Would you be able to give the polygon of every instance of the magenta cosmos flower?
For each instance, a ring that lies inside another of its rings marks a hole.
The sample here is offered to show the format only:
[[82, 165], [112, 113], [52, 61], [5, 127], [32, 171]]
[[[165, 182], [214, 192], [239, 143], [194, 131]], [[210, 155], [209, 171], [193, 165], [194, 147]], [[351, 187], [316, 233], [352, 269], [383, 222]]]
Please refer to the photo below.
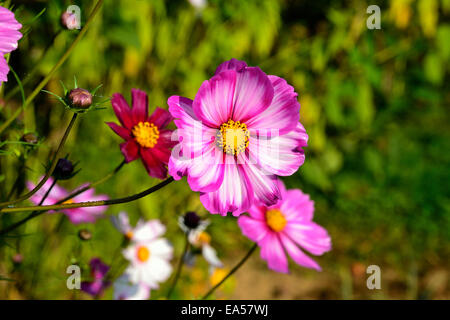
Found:
[[120, 144], [120, 149], [124, 156], [127, 163], [137, 159], [141, 158], [144, 165], [149, 175], [156, 178], [163, 179], [167, 176], [167, 166], [171, 152], [171, 148], [177, 143], [170, 140], [172, 131], [165, 128], [173, 119], [169, 112], [161, 108], [157, 108], [150, 117], [148, 114], [148, 101], [146, 92], [136, 89], [132, 89], [132, 108], [130, 108], [122, 95], [118, 93], [113, 94], [111, 102], [115, 113], [122, 126], [112, 122], [107, 122], [111, 129], [126, 142]]
[[169, 162], [169, 173], [177, 180], [186, 174], [191, 190], [201, 192], [200, 200], [209, 212], [225, 215], [230, 211], [236, 216], [249, 209], [255, 199], [272, 206], [281, 196], [276, 182], [277, 176], [290, 176], [304, 163], [304, 154], [302, 147], [306, 147], [308, 137], [303, 127], [299, 122], [299, 112], [300, 106], [293, 88], [284, 79], [271, 75], [267, 75], [257, 67], [248, 67], [245, 62], [233, 59], [221, 64], [213, 77], [202, 84], [193, 101], [185, 97], [173, 96], [168, 99], [169, 110], [174, 117], [180, 144], [175, 147]]
[[[107, 206], [100, 206], [96, 207], [84, 207], [61, 210], [69, 219], [73, 224], [88, 223], [94, 223], [99, 218], [103, 218], [103, 213], [107, 210]], [[105, 200], [109, 198], [105, 195], [95, 195], [95, 189], [88, 189], [88, 190], [65, 202], [65, 204], [92, 201]], [[65, 189], [55, 184], [49, 193], [42, 205], [52, 205], [67, 197], [69, 194]], [[45, 183], [42, 188], [37, 191], [30, 199], [35, 205], [39, 205], [42, 198], [53, 183], [53, 178], [49, 178]], [[33, 190], [35, 186], [32, 182], [27, 182], [27, 187], [29, 190]], [[56, 211], [49, 211], [49, 213], [53, 213]]]
[[92, 258], [89, 263], [91, 271], [91, 281], [83, 281], [81, 284], [81, 290], [95, 297], [101, 295], [106, 288], [110, 286], [111, 282], [105, 279], [110, 267], [104, 263], [102, 261], [100, 258]]
[[261, 204], [256, 204], [251, 207], [249, 211], [250, 216], [241, 216], [238, 220], [238, 224], [244, 235], [258, 244], [261, 249], [261, 258], [267, 261], [269, 268], [276, 271], [286, 273], [288, 272], [288, 261], [285, 252], [299, 265], [321, 271], [320, 266], [311, 258], [302, 251], [299, 246], [314, 255], [321, 255], [325, 252], [331, 250], [331, 240], [326, 230], [322, 227], [312, 221], [314, 213], [314, 203], [308, 196], [298, 189], [286, 190], [283, 183], [279, 180], [278, 185], [282, 195], [282, 199], [275, 205], [268, 207]]
[[18, 23], [14, 16], [14, 13], [9, 10], [5, 8], [0, 6], [0, 84], [7, 81], [7, 75], [9, 71], [9, 67], [5, 58], [4, 55], [11, 52], [16, 49], [18, 45], [18, 40], [23, 36], [18, 30], [22, 28], [22, 24]]

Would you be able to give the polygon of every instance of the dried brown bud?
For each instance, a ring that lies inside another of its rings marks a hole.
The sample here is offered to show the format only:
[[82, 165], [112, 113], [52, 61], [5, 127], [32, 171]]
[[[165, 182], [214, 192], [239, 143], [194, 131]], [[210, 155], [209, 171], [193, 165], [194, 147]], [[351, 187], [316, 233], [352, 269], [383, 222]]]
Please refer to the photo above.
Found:
[[92, 235], [90, 231], [86, 229], [83, 229], [78, 232], [79, 239], [80, 238], [82, 240], [86, 241], [91, 239], [92, 237]]

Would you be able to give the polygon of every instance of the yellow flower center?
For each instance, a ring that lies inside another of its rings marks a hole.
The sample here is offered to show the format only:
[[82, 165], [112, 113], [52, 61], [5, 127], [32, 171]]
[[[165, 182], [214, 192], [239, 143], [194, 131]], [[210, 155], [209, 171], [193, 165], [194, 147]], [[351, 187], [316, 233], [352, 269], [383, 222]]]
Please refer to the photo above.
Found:
[[198, 237], [198, 242], [201, 244], [209, 244], [211, 240], [211, 238], [209, 234], [205, 232], [201, 232]]
[[159, 138], [159, 132], [158, 127], [156, 127], [153, 123], [145, 122], [140, 122], [132, 128], [132, 132], [138, 144], [146, 148], [152, 148], [156, 145]]
[[125, 237], [129, 240], [131, 240], [133, 237], [133, 232], [131, 231], [129, 231], [125, 233]]
[[221, 268], [216, 268], [210, 277], [210, 284], [213, 286], [217, 285], [219, 282], [223, 280], [228, 273], [229, 272], [225, 269]]
[[69, 199], [69, 200], [63, 202], [62, 204], [73, 204], [74, 202], [74, 200], [73, 199]]
[[249, 144], [249, 132], [245, 123], [241, 123], [240, 121], [234, 122], [233, 120], [229, 120], [220, 126], [220, 129], [216, 135], [216, 145], [220, 148], [222, 148], [224, 153], [235, 155], [239, 154], [247, 148]]
[[150, 256], [150, 252], [148, 248], [144, 246], [140, 246], [137, 251], [137, 256], [138, 260], [142, 262], [146, 262], [149, 258]]
[[288, 223], [287, 222], [280, 210], [276, 209], [268, 209], [266, 213], [266, 221], [268, 225], [273, 231], [278, 232], [282, 231], [286, 225]]

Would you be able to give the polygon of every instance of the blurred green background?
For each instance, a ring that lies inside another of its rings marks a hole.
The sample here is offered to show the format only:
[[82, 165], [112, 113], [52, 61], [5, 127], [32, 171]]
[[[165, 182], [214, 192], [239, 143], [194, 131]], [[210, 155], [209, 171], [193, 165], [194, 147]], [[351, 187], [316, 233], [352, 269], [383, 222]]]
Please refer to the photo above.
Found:
[[[321, 273], [300, 268], [291, 262], [291, 275], [282, 275], [268, 270], [258, 253], [216, 294], [216, 298], [279, 299], [372, 299], [387, 298], [410, 299], [449, 299], [450, 182], [449, 69], [450, 45], [450, 0], [341, 1], [207, 0], [201, 8], [187, 1], [107, 0], [90, 29], [46, 89], [61, 95], [60, 79], [70, 88], [76, 75], [79, 86], [90, 89], [103, 84], [98, 94], [106, 98], [119, 91], [129, 100], [131, 87], [148, 91], [150, 108], [167, 107], [167, 98], [173, 94], [193, 98], [202, 81], [211, 77], [218, 64], [233, 57], [261, 67], [265, 72], [285, 78], [299, 93], [301, 121], [310, 135], [305, 164], [292, 176], [284, 179], [288, 187], [299, 188], [311, 195], [316, 207], [315, 220], [329, 230], [334, 250], [316, 259], [324, 269]], [[0, 241], [0, 299], [51, 298], [90, 298], [82, 293], [67, 290], [65, 269], [69, 264], [79, 263], [86, 275], [88, 261], [96, 255], [110, 264], [122, 239], [107, 218], [94, 224], [75, 226], [56, 215], [42, 215]], [[140, 217], [161, 219], [168, 227], [167, 236], [175, 247], [177, 261], [183, 246], [183, 235], [177, 224], [178, 216], [192, 209], [211, 220], [212, 243], [229, 269], [252, 244], [241, 234], [234, 217], [210, 216], [200, 204], [198, 194], [191, 191], [184, 179], [155, 194], [132, 203], [110, 207], [107, 214], [127, 211], [134, 222]], [[10, 58], [10, 63], [22, 80], [35, 69], [24, 89], [27, 95], [49, 71], [80, 31], [63, 31], [58, 20], [69, 4], [80, 5], [83, 24], [95, 1], [13, 1], [18, 20], [25, 24], [45, 8], [45, 12], [27, 27], [29, 31]], [[108, 102], [105, 110], [91, 112], [81, 118], [70, 136], [65, 149], [82, 169], [76, 177], [60, 184], [69, 189], [100, 178], [112, 171], [123, 159], [118, 147], [120, 140], [103, 122], [116, 120]], [[23, 178], [35, 181], [42, 175], [50, 153], [56, 147], [71, 114], [48, 94], [42, 93], [1, 139], [15, 141], [27, 132], [36, 132], [42, 139], [41, 146], [26, 159]], [[158, 182], [147, 176], [141, 163], [136, 161], [125, 166], [113, 179], [97, 188], [97, 192], [114, 198], [136, 193]], [[206, 264], [200, 256], [195, 267], [185, 269], [174, 298], [193, 298], [205, 292], [210, 286]], [[8, 144], [0, 158], [0, 196], [5, 197], [16, 177], [22, 147]], [[382, 290], [367, 290], [365, 268], [373, 264], [381, 266]], [[381, 30], [370, 30], [366, 28], [367, 6], [376, 3], [381, 9]], [[18, 92], [0, 112], [0, 123], [21, 104]], [[2, 228], [25, 216], [21, 214], [2, 214], [0, 220]], [[2, 87], [3, 98], [17, 86], [11, 73]], [[93, 233], [92, 240], [83, 242], [76, 235], [81, 228]], [[154, 299], [165, 295], [169, 282], [151, 294]], [[12, 263], [17, 252], [23, 256], [22, 264]], [[102, 298], [112, 298], [110, 288]]]

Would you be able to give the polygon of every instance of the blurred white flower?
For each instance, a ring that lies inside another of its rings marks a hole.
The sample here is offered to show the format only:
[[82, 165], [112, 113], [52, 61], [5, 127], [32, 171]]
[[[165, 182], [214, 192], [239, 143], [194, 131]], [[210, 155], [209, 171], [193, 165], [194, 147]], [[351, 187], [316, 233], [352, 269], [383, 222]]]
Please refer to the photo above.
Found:
[[134, 284], [131, 282], [128, 274], [124, 274], [118, 278], [114, 283], [113, 288], [114, 286], [114, 300], [145, 300], [149, 299], [150, 295], [150, 288], [143, 284]]

